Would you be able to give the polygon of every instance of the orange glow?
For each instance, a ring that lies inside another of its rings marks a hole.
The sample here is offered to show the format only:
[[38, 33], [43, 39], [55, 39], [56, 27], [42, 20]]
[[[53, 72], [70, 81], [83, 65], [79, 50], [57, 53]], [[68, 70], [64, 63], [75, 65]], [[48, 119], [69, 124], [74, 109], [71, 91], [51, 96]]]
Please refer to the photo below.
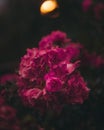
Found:
[[58, 5], [56, 1], [54, 0], [47, 0], [43, 2], [40, 8], [41, 15], [42, 14], [47, 14], [53, 11], [57, 8], [58, 8]]

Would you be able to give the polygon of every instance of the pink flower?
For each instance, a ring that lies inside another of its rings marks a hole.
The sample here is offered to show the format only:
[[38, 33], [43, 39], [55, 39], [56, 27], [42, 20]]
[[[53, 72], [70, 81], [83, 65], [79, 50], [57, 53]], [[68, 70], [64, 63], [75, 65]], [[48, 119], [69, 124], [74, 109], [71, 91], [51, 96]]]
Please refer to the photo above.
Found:
[[54, 44], [61, 46], [66, 46], [64, 45], [68, 43], [72, 40], [68, 38], [67, 37], [66, 33], [58, 30], [57, 31], [53, 31], [50, 36], [52, 37], [52, 40]]
[[15, 82], [17, 79], [17, 75], [15, 74], [10, 74], [12, 73], [8, 74], [5, 74], [0, 77], [0, 84], [3, 85], [4, 85], [8, 82]]
[[[27, 52], [21, 59], [19, 70], [19, 76], [18, 81], [17, 83], [19, 87], [18, 90], [19, 94], [22, 98], [23, 102], [27, 105], [28, 104], [37, 108], [41, 109], [41, 105], [44, 106], [44, 110], [49, 108], [54, 109], [61, 108], [65, 105], [63, 104], [72, 103], [82, 103], [85, 99], [82, 93], [83, 93], [84, 93], [87, 98], [89, 91], [83, 90], [84, 79], [80, 81], [80, 91], [82, 91], [83, 92], [80, 94], [77, 96], [76, 90], [77, 92], [78, 84], [74, 84], [77, 79], [77, 78], [73, 82], [71, 75], [72, 75], [81, 79], [76, 74], [77, 69], [79, 66], [79, 59], [80, 49], [83, 47], [79, 44], [76, 44], [71, 42], [67, 37], [66, 33], [59, 31], [54, 31], [49, 35], [45, 37], [39, 42], [39, 46], [38, 48], [28, 49]], [[69, 87], [71, 89], [72, 85], [73, 87], [73, 97], [69, 91]]]
[[59, 78], [64, 82], [64, 79], [66, 82], [65, 78], [66, 80], [67, 76], [74, 72], [74, 70], [77, 70], [75, 69], [79, 67], [79, 62], [81, 61], [77, 61], [74, 63], [67, 62], [69, 63], [65, 62], [67, 63], [63, 62], [59, 63], [61, 64], [55, 65], [53, 67], [53, 69], [52, 67], [49, 73], [45, 75], [45, 79], [48, 77], [52, 77], [53, 75], [53, 77], [57, 76]]
[[51, 49], [52, 47], [57, 45], [58, 47], [58, 45], [63, 46], [71, 41], [72, 40], [68, 39], [66, 33], [65, 33], [61, 31], [57, 30], [57, 31], [50, 32], [52, 33], [48, 35], [44, 37], [43, 37], [39, 43], [39, 49]]
[[22, 63], [21, 61], [20, 66], [19, 74], [23, 77], [27, 77], [27, 75], [29, 75], [28, 71], [30, 66], [34, 65], [34, 61], [33, 63], [34, 57], [36, 57], [38, 53], [38, 49], [34, 48], [30, 49], [27, 49], [27, 53], [28, 54], [24, 55], [25, 56], [21, 58]]
[[59, 78], [55, 77], [48, 77], [48, 79], [46, 79], [46, 87], [45, 87], [48, 92], [56, 92], [61, 90], [62, 86], [62, 82]]
[[2, 118], [4, 120], [9, 120], [7, 121], [14, 119], [16, 115], [16, 110], [11, 107], [6, 105], [2, 105], [0, 108], [0, 118]]
[[20, 127], [19, 122], [16, 116], [17, 112], [16, 114], [16, 109], [15, 109], [11, 106], [7, 105], [2, 97], [0, 97], [0, 101], [4, 101], [0, 104], [0, 130], [21, 130]]
[[52, 48], [53, 45], [52, 40], [50, 36], [45, 36], [47, 37], [43, 37], [42, 39], [39, 43], [39, 48], [42, 49], [48, 49]]
[[82, 5], [83, 11], [86, 12], [88, 11], [93, 2], [92, 0], [83, 0]]
[[41, 90], [37, 88], [35, 88], [31, 89], [25, 90], [21, 93], [24, 98], [28, 99], [28, 102], [31, 104], [35, 104], [31, 102], [33, 101], [34, 103], [34, 100], [38, 99], [42, 94], [42, 90]]
[[81, 49], [83, 48], [81, 44], [77, 43], [70, 43], [66, 48], [66, 53], [69, 60], [73, 60], [74, 59], [75, 60], [76, 58], [77, 60], [80, 54]]
[[61, 62], [60, 64], [56, 65], [53, 66], [53, 69], [52, 67], [50, 71], [46, 76], [45, 74], [45, 78], [47, 75], [51, 77], [51, 76], [55, 77], [55, 76], [61, 79], [61, 80], [65, 80], [65, 79], [68, 74], [67, 63]]
[[73, 74], [68, 81], [68, 94], [70, 98], [69, 97], [69, 102], [74, 103], [83, 103], [84, 100], [88, 98], [88, 95], [90, 90], [91, 89], [87, 88], [86, 82], [85, 84], [83, 77], [77, 72], [78, 73]]
[[76, 61], [75, 63], [71, 63], [67, 64], [67, 65], [68, 74], [72, 74], [70, 73], [74, 72], [75, 69], [79, 67], [79, 65], [80, 61]]
[[48, 62], [50, 67], [54, 66], [54, 65], [58, 64], [66, 59], [66, 55], [67, 56], [65, 51], [63, 50], [65, 49], [59, 48], [54, 48], [56, 49], [51, 49], [48, 53]]

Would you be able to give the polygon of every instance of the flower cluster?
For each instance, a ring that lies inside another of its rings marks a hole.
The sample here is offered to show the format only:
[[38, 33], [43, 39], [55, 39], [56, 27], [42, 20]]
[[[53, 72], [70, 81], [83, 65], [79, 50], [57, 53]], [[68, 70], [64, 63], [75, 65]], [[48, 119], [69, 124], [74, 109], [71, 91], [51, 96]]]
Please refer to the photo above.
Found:
[[89, 89], [86, 84], [83, 78], [78, 70], [79, 64], [80, 62], [78, 58], [79, 56], [81, 46], [80, 44], [72, 43], [70, 39], [68, 39], [66, 33], [59, 31], [55, 31], [48, 35], [44, 37], [43, 37], [39, 43], [39, 48], [37, 48], [27, 49], [27, 54], [24, 55], [21, 59], [19, 70], [19, 78], [17, 83], [19, 87], [19, 94], [22, 98], [25, 104], [28, 104], [35, 107], [36, 108], [47, 108], [56, 109], [58, 110], [64, 106], [62, 105], [69, 104], [73, 104], [77, 103], [81, 104], [86, 99], [87, 99], [89, 93]]

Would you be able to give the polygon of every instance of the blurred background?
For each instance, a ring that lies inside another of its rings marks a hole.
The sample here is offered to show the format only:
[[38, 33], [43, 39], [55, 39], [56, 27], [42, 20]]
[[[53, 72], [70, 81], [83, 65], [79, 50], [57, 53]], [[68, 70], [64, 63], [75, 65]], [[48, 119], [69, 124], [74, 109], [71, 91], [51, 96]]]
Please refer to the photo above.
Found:
[[65, 31], [67, 33], [68, 37], [75, 41], [79, 42], [85, 46], [90, 51], [94, 51], [98, 53], [103, 55], [104, 49], [104, 0], [50, 0], [46, 0], [48, 1], [42, 0], [0, 0], [0, 75], [4, 73], [10, 72], [14, 72], [18, 67], [18, 63], [19, 63], [21, 57], [26, 53], [26, 49], [28, 48], [37, 47], [39, 40], [44, 36], [48, 34], [52, 31], [57, 30]]

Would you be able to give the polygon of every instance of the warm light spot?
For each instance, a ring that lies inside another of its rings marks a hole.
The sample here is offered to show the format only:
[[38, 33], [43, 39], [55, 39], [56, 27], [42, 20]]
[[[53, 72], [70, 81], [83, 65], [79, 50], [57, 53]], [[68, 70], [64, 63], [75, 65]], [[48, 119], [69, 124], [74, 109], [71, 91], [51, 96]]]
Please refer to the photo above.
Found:
[[40, 8], [41, 15], [42, 14], [47, 14], [53, 11], [57, 8], [58, 8], [58, 5], [56, 1], [54, 0], [47, 0], [43, 2]]

